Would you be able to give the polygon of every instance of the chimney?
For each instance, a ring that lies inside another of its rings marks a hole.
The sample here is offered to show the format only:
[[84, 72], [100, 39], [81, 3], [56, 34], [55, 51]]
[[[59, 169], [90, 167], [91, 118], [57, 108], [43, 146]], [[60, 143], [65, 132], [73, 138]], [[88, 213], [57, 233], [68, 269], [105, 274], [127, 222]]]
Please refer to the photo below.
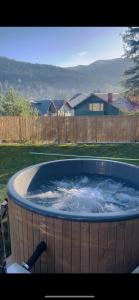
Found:
[[112, 102], [112, 98], [113, 94], [112, 93], [108, 93], [108, 103], [111, 103]]

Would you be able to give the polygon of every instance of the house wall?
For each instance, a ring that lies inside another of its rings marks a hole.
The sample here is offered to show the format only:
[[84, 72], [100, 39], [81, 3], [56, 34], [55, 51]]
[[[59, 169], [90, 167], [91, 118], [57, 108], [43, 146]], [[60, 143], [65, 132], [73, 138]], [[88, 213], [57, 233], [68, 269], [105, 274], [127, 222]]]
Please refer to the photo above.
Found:
[[58, 114], [60, 116], [74, 116], [74, 109], [70, 109], [68, 105], [65, 103], [59, 111]]
[[117, 108], [110, 104], [106, 104], [105, 109], [105, 115], [117, 115], [121, 114], [118, 108]]
[[[119, 114], [119, 110], [110, 104], [109, 104], [102, 100], [98, 97], [94, 95], [93, 95], [87, 99], [76, 107], [75, 106], [74, 112], [75, 110], [75, 116], [88, 115], [86, 116], [97, 115], [117, 115]], [[104, 105], [104, 110], [102, 111], [90, 111], [89, 108], [89, 104], [91, 103], [103, 103]]]

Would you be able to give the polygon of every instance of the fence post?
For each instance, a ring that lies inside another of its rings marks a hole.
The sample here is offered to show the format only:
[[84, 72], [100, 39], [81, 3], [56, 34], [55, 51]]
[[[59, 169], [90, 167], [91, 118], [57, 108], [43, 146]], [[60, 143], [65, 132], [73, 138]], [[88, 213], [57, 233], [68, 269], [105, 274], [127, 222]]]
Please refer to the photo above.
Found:
[[20, 143], [22, 139], [21, 136], [21, 116], [19, 116], [19, 141]]
[[60, 144], [60, 140], [59, 129], [59, 120], [58, 111], [57, 114], [57, 143]]
[[96, 144], [98, 141], [98, 136], [97, 133], [98, 135], [97, 128], [97, 115], [96, 117]]
[[132, 128], [133, 132], [131, 133], [132, 139], [131, 137], [131, 142], [136, 142], [136, 137], [137, 123], [137, 117], [138, 116], [134, 115], [130, 117], [134, 118], [133, 119], [133, 124]]

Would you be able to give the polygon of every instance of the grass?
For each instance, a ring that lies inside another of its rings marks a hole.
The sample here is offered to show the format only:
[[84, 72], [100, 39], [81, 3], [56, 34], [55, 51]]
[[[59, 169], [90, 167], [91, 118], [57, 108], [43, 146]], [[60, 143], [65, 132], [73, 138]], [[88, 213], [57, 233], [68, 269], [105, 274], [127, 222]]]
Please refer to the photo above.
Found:
[[[112, 158], [120, 158], [120, 161], [122, 161], [134, 164], [139, 165], [139, 143], [123, 144], [62, 144], [58, 145], [56, 144], [52, 144], [46, 145], [37, 143], [39, 144], [1, 144], [0, 147], [0, 202], [2, 202], [6, 196], [6, 185], [10, 177], [15, 173], [21, 169], [30, 165], [46, 161], [69, 158], [71, 157], [66, 157], [38, 155], [33, 155], [28, 152], [40, 152], [70, 154], [90, 156], [102, 156]], [[137, 160], [133, 161], [130, 161], [131, 158]]]

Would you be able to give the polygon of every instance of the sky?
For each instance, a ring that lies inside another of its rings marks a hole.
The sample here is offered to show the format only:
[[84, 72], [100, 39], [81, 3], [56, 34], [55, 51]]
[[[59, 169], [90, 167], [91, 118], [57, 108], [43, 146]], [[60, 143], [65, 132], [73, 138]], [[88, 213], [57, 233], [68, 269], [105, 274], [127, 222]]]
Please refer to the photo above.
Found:
[[127, 27], [0, 27], [0, 56], [11, 58], [20, 61], [35, 63], [55, 65], [63, 67], [68, 67], [78, 65], [87, 65], [97, 60], [112, 59], [120, 57], [124, 54], [123, 45], [121, 34], [127, 30]]

